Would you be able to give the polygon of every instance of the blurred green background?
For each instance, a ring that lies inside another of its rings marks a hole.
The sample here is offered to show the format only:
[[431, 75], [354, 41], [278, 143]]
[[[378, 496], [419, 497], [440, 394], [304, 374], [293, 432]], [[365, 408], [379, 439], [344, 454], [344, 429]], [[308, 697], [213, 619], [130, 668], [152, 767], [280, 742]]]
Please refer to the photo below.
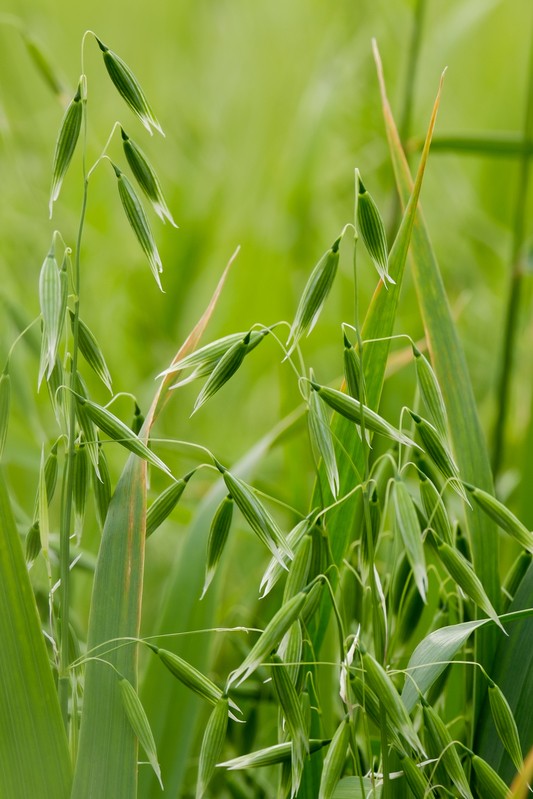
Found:
[[[197, 317], [231, 253], [239, 243], [242, 249], [211, 327], [211, 336], [292, 316], [308, 272], [353, 213], [353, 168], [358, 166], [386, 216], [391, 216], [394, 197], [371, 49], [371, 36], [378, 39], [394, 111], [400, 116], [405, 102], [407, 67], [415, 2], [364, 0], [326, 4], [317, 0], [190, 2], [55, 4], [44, 1], [4, 0], [3, 12], [15, 14], [39, 41], [71, 95], [80, 71], [80, 40], [89, 27], [133, 67], [166, 131], [166, 139], [150, 139], [108, 82], [95, 42], [89, 38], [86, 49], [89, 101], [89, 160], [98, 154], [114, 121], [119, 119], [156, 165], [180, 231], [152, 221], [163, 259], [165, 296], [158, 293], [123, 215], [111, 171], [104, 163], [93, 180], [83, 254], [82, 315], [101, 341], [119, 390], [133, 390], [145, 404], [153, 389], [153, 378], [166, 364]], [[517, 174], [516, 159], [436, 154], [431, 160], [422, 200], [452, 303], [457, 308], [485, 424], [492, 425], [492, 395], [500, 341]], [[526, 0], [427, 2], [413, 99], [411, 134], [422, 136], [442, 68], [449, 66], [436, 134], [521, 132], [524, 115], [532, 9]], [[32, 65], [19, 35], [7, 25], [1, 26], [0, 139], [2, 166], [1, 219], [2, 293], [28, 319], [37, 313], [37, 273], [55, 227], [73, 243], [81, 196], [80, 159], [74, 162], [51, 222], [46, 218], [51, 159], [62, 109]], [[186, 421], [196, 387], [170, 407], [165, 423], [174, 435], [203, 436], [232, 459], [277, 418], [284, 401], [277, 388], [277, 354], [269, 344], [250, 364], [247, 375], [234, 381], [191, 425]], [[350, 264], [345, 261], [321, 328], [307, 346], [317, 348], [317, 370], [330, 380], [338, 367], [338, 320], [351, 317]], [[407, 286], [398, 326], [418, 336], [421, 332]], [[515, 440], [528, 419], [528, 380], [515, 398]], [[365, 299], [376, 281], [366, 262], [360, 270]], [[4, 315], [1, 334], [4, 350], [15, 333], [8, 315]], [[227, 426], [239, 421], [239, 439], [227, 436]], [[521, 377], [529, 378], [527, 347]], [[122, 158], [118, 137], [110, 154]]]

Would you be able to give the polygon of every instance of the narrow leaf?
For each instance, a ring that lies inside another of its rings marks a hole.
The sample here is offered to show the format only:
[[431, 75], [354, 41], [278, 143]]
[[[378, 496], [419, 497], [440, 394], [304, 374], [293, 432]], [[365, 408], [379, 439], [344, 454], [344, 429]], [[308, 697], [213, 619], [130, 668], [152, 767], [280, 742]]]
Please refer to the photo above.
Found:
[[0, 795], [4, 799], [26, 799], [30, 797], [49, 796], [55, 799], [66, 799], [70, 798], [71, 767], [68, 745], [49, 659], [41, 629], [41, 623], [3, 477], [0, 473], [0, 614], [0, 675]]

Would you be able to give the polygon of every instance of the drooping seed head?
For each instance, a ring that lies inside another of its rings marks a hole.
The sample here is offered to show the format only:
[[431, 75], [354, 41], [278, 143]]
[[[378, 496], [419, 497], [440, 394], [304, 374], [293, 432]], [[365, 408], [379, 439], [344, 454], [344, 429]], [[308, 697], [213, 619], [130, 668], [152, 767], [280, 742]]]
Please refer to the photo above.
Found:
[[333, 284], [339, 261], [339, 247], [341, 238], [340, 236], [326, 252], [315, 266], [303, 291], [290, 332], [288, 343], [290, 347], [288, 355], [293, 351], [304, 334], [309, 335], [314, 327]]
[[196, 791], [196, 799], [202, 799], [208, 787], [215, 770], [216, 764], [220, 756], [226, 736], [228, 721], [228, 697], [222, 696], [213, 709], [206, 726], [202, 742], [199, 759], [198, 776]]
[[319, 790], [318, 799], [331, 799], [342, 775], [344, 765], [346, 758], [350, 735], [350, 728], [349, 717], [345, 717], [338, 726], [327, 752], [322, 772]]
[[209, 534], [207, 547], [206, 572], [201, 599], [204, 596], [212, 580], [226, 543], [230, 529], [233, 515], [234, 501], [231, 495], [227, 495], [222, 501], [214, 515]]
[[132, 684], [120, 674], [118, 679], [123, 708], [130, 724], [134, 732], [145, 752], [163, 791], [160, 767], [158, 762], [156, 746], [152, 731], [145, 711], [138, 695]]
[[161, 281], [159, 276], [163, 269], [161, 259], [150, 227], [142, 205], [133, 187], [128, 179], [116, 165], [112, 164], [115, 172], [120, 199], [128, 221], [140, 245], [148, 260], [153, 275], [160, 290], [162, 290]]
[[194, 473], [194, 469], [182, 478], [176, 481], [163, 491], [147, 510], [146, 521], [146, 537], [151, 536], [165, 520], [176, 506], [181, 498], [189, 480]]
[[[85, 323], [78, 317], [78, 343], [80, 351], [91, 368], [109, 390], [112, 394], [112, 379], [102, 351], [94, 335]], [[75, 320], [75, 316], [73, 312], [69, 311], [70, 320], [72, 329], [74, 330]]]
[[339, 491], [339, 477], [332, 434], [328, 418], [322, 401], [316, 391], [310, 391], [308, 402], [308, 426], [311, 445], [317, 465], [322, 461], [333, 498], [336, 499]]
[[161, 186], [156, 173], [143, 152], [133, 140], [121, 129], [122, 142], [124, 152], [129, 165], [140, 187], [152, 205], [155, 211], [162, 221], [168, 220], [173, 226], [177, 228], [171, 213], [165, 200]]
[[533, 533], [527, 529], [523, 523], [502, 503], [489, 493], [481, 489], [467, 483], [463, 483], [469, 494], [484, 513], [494, 520], [501, 528], [517, 541], [522, 546], [530, 552], [533, 552]]
[[374, 200], [365, 187], [357, 169], [356, 192], [356, 219], [360, 234], [377, 271], [385, 286], [389, 283], [396, 283], [388, 273], [388, 249], [385, 228], [381, 215]]
[[97, 42], [103, 54], [103, 58], [106, 69], [113, 83], [121, 96], [137, 116], [151, 135], [155, 129], [164, 136], [163, 131], [148, 102], [139, 82], [129, 67], [116, 53], [111, 50], [96, 37]]
[[491, 712], [498, 735], [502, 743], [518, 772], [522, 771], [523, 765], [523, 756], [521, 743], [517, 725], [511, 708], [505, 696], [497, 684], [489, 680], [488, 694]]
[[[275, 765], [286, 762], [291, 758], [292, 752], [292, 746], [291, 742], [287, 742], [278, 744], [223, 762], [217, 764], [217, 768], [225, 768], [229, 770], [240, 770]], [[319, 750], [330, 743], [330, 739], [310, 739], [309, 744], [309, 750], [311, 754]]]
[[392, 496], [394, 511], [395, 529], [403, 542], [408, 560], [412, 567], [414, 579], [421, 597], [425, 603], [428, 583], [424, 551], [420, 526], [413, 502], [405, 483], [400, 479], [396, 479], [393, 485]]
[[49, 205], [50, 218], [52, 217], [53, 205], [59, 195], [63, 181], [73, 156], [79, 136], [83, 114], [83, 76], [78, 85], [76, 93], [67, 108], [61, 124], [55, 148], [52, 172], [52, 182]]

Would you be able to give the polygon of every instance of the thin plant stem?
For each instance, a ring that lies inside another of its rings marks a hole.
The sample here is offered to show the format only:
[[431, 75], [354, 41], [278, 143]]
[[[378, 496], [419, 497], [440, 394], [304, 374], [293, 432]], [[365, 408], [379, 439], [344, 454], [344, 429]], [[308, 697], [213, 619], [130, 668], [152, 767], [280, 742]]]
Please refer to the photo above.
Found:
[[[67, 437], [68, 443], [62, 494], [60, 529], [60, 604], [61, 608], [60, 631], [60, 655], [58, 689], [60, 706], [65, 726], [68, 730], [69, 666], [70, 586], [70, 531], [72, 512], [74, 477], [75, 431], [75, 398], [70, 396]], [[83, 191], [75, 254], [73, 276], [73, 322], [72, 329], [73, 339], [71, 369], [69, 382], [71, 391], [75, 392], [76, 384], [79, 341], [80, 267], [80, 254], [88, 197], [88, 182], [85, 157], [87, 133], [86, 104], [84, 100], [83, 131]]]
[[[409, 45], [406, 75], [398, 128], [401, 142], [406, 152], [406, 155], [409, 159], [409, 151], [407, 144], [411, 129], [414, 97], [422, 38], [423, 25], [426, 7], [426, 0], [417, 0], [412, 23]], [[400, 200], [398, 194], [394, 193], [393, 205], [390, 217], [389, 234], [389, 240], [393, 239], [396, 234], [401, 212]]]
[[495, 478], [501, 468], [504, 452], [504, 436], [508, 413], [510, 387], [516, 344], [524, 271], [523, 252], [527, 201], [530, 167], [530, 160], [525, 146], [533, 134], [533, 28], [532, 28], [529, 59], [529, 70], [523, 136], [524, 150], [520, 159], [519, 176], [515, 204], [515, 210], [511, 250], [508, 296], [497, 388], [497, 415], [493, 438], [492, 465]]

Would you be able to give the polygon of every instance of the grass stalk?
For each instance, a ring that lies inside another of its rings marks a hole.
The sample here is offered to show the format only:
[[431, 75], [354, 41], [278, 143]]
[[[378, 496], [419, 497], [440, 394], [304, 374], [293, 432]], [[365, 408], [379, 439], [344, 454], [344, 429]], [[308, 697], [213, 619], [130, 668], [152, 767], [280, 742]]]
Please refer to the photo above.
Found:
[[71, 370], [69, 381], [70, 386], [66, 466], [65, 478], [63, 482], [60, 527], [60, 576], [61, 584], [60, 593], [61, 601], [59, 685], [59, 698], [62, 716], [68, 729], [69, 667], [70, 586], [70, 531], [72, 515], [74, 475], [75, 437], [76, 416], [75, 409], [75, 399], [72, 393], [76, 391], [76, 381], [79, 346], [79, 314], [80, 304], [81, 258], [80, 253], [88, 199], [88, 183], [85, 158], [87, 130], [86, 109], [85, 103], [83, 125], [83, 191], [74, 262], [73, 279], [74, 299], [72, 332], [73, 336]]
[[497, 387], [497, 406], [498, 410], [493, 434], [492, 461], [493, 472], [496, 477], [501, 468], [504, 455], [504, 438], [509, 408], [510, 391], [518, 328], [520, 317], [520, 309], [524, 272], [524, 242], [530, 167], [530, 162], [527, 146], [533, 135], [533, 24], [530, 41], [529, 67], [524, 125], [522, 142], [523, 148], [520, 159], [518, 183], [517, 187], [511, 249], [507, 305], [502, 342]]

